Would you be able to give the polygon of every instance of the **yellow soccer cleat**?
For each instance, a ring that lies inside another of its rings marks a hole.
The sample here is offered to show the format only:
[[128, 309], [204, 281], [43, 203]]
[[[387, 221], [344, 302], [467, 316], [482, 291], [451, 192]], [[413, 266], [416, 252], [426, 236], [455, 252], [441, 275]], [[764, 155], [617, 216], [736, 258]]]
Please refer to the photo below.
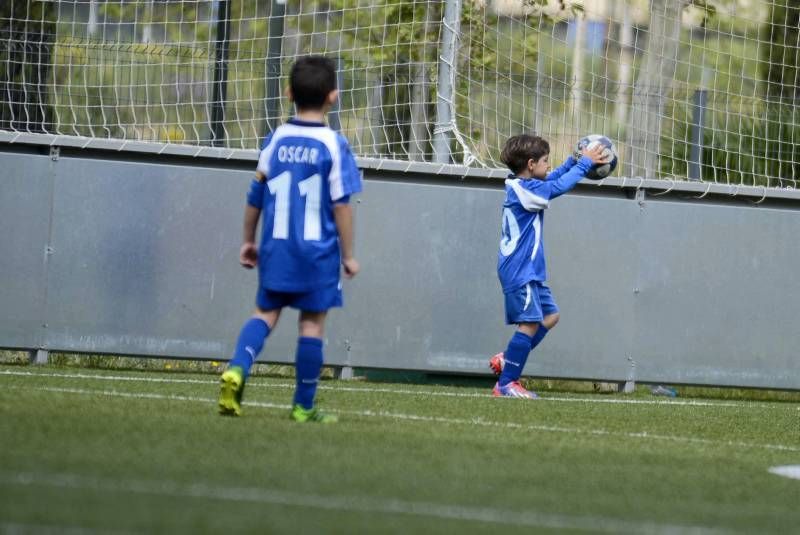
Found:
[[219, 411], [220, 415], [237, 416], [241, 416], [241, 403], [245, 382], [242, 368], [236, 366], [226, 370], [222, 375], [220, 380]]
[[316, 407], [311, 409], [306, 409], [297, 403], [293, 408], [290, 415], [291, 419], [301, 423], [310, 422], [329, 424], [338, 422], [338, 418], [337, 416], [319, 411]]

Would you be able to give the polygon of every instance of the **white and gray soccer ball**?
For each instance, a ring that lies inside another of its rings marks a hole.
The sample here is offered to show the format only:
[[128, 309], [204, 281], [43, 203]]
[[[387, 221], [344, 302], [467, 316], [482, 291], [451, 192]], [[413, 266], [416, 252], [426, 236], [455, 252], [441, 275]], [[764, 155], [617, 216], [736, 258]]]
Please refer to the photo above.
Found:
[[616, 169], [618, 162], [618, 156], [613, 143], [609, 138], [603, 135], [594, 134], [583, 137], [577, 144], [576, 157], [579, 158], [582, 150], [585, 148], [591, 148], [599, 144], [604, 148], [602, 156], [611, 158], [608, 163], [595, 165], [587, 174], [586, 177], [593, 180], [599, 180], [607, 177]]

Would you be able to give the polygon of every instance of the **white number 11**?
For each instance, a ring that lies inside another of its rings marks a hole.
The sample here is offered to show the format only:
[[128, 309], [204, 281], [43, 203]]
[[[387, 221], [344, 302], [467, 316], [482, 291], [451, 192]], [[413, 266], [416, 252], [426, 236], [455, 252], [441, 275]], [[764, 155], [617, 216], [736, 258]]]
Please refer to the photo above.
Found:
[[[319, 241], [321, 237], [321, 174], [315, 174], [297, 183], [298, 187], [301, 196], [305, 197], [304, 234], [304, 241]], [[286, 171], [268, 181], [268, 187], [271, 194], [275, 196], [275, 210], [272, 236], [276, 239], [288, 239], [289, 235], [290, 211], [290, 205], [292, 178], [290, 171]]]

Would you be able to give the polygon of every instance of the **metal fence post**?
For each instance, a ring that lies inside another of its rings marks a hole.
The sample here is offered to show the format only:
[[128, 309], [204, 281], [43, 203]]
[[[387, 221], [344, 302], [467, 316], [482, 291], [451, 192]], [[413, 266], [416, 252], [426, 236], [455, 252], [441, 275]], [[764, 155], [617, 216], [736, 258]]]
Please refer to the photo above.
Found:
[[217, 10], [216, 44], [216, 57], [214, 73], [211, 117], [212, 139], [212, 146], [224, 146], [225, 140], [224, 120], [225, 114], [225, 103], [227, 91], [228, 63], [230, 32], [230, 0], [219, 0]]
[[30, 363], [36, 365], [43, 365], [48, 364], [49, 360], [49, 351], [45, 349], [37, 349], [33, 350], [29, 350], [28, 353]]
[[343, 69], [344, 63], [341, 57], [335, 58], [336, 70], [337, 88], [339, 91], [339, 97], [332, 107], [330, 111], [328, 120], [330, 128], [336, 131], [341, 131], [341, 121], [340, 114], [342, 93], [344, 82]]
[[269, 133], [280, 125], [280, 109], [281, 91], [280, 87], [281, 69], [282, 46], [285, 28], [286, 0], [273, 0], [269, 20], [269, 27], [268, 48], [266, 62], [266, 96], [265, 100], [266, 118], [266, 129]]
[[542, 107], [544, 88], [544, 72], [545, 66], [541, 46], [538, 47], [537, 54], [537, 67], [534, 94], [532, 132], [533, 134], [541, 136], [544, 129], [544, 112]]
[[450, 148], [450, 137], [449, 132], [454, 128], [456, 56], [458, 35], [460, 28], [461, 0], [447, 0], [444, 13], [441, 42], [441, 51], [438, 64], [437, 117], [434, 132], [434, 158], [437, 163], [450, 163], [451, 159]]
[[704, 119], [707, 102], [707, 90], [701, 87], [694, 92], [692, 107], [692, 118], [690, 140], [690, 155], [688, 165], [688, 179], [695, 181], [702, 181], [702, 156], [704, 136]]

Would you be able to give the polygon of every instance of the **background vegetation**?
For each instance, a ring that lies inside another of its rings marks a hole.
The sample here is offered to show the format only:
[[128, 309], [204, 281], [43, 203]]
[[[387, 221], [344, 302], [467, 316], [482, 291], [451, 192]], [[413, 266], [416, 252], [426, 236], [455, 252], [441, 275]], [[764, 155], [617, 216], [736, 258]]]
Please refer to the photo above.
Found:
[[[475, 156], [482, 165], [497, 166], [499, 149], [508, 135], [533, 130], [550, 138], [558, 159], [570, 152], [577, 136], [599, 131], [615, 139], [623, 161], [636, 161], [642, 154], [655, 151], [659, 158], [634, 169], [655, 176], [682, 180], [687, 177], [693, 136], [692, 106], [697, 90], [708, 95], [702, 135], [702, 180], [774, 187], [794, 186], [800, 167], [797, 119], [800, 8], [789, 0], [708, 2], [682, 1], [675, 12], [680, 14], [676, 61], [647, 61], [670, 38], [652, 17], [664, 0], [625, 0], [597, 12], [595, 2], [527, 2], [462, 0], [454, 107], [458, 136], [451, 145], [455, 162]], [[195, 144], [211, 143], [212, 82], [216, 67], [216, 2], [111, 1], [98, 4], [94, 26], [86, 2], [5, 2], [0, 11], [0, 129]], [[342, 91], [338, 120], [360, 155], [420, 161], [432, 160], [431, 140], [435, 132], [440, 45], [444, 1], [310, 0], [287, 5], [282, 42], [282, 86], [294, 56], [310, 52], [326, 53], [340, 61]], [[269, 34], [270, 1], [230, 0], [230, 43], [224, 128], [228, 147], [256, 149], [267, 128], [266, 59]], [[663, 69], [670, 75], [669, 84], [644, 107], [630, 96], [648, 85], [646, 67]], [[638, 144], [631, 123], [656, 129], [656, 146]], [[601, 47], [578, 47], [581, 32], [590, 31], [603, 31]], [[292, 111], [282, 100], [279, 114], [285, 119]]]

